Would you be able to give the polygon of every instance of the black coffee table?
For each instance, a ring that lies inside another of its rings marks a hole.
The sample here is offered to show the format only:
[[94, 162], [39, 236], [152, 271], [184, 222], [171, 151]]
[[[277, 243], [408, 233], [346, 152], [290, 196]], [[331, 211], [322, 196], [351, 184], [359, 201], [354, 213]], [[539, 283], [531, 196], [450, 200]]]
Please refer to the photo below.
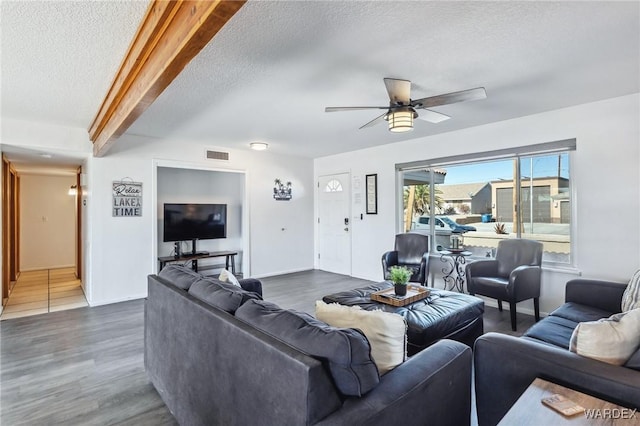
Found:
[[408, 355], [412, 355], [424, 349], [439, 340], [445, 338], [452, 339], [466, 344], [472, 347], [476, 338], [483, 334], [483, 323], [484, 303], [482, 299], [465, 294], [432, 288], [430, 296], [406, 306], [398, 307], [370, 300], [370, 294], [376, 291], [392, 287], [393, 283], [383, 282], [377, 284], [328, 295], [323, 297], [324, 303], [337, 303], [349, 306], [357, 305], [366, 310], [374, 310], [378, 309], [388, 312], [396, 313], [404, 317], [408, 326]]

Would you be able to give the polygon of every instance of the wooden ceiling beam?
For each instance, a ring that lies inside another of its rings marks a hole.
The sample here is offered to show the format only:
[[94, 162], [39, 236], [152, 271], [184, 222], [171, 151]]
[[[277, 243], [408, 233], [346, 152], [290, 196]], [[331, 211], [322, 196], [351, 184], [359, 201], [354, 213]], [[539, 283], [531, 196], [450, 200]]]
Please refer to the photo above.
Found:
[[212, 1], [208, 0], [195, 1], [179, 0], [152, 0], [144, 18], [104, 100], [88, 131], [90, 139], [93, 143], [94, 156], [99, 157], [104, 155], [117, 139], [153, 102], [186, 66], [207, 44], [244, 4], [246, 0], [233, 1], [225, 0]]

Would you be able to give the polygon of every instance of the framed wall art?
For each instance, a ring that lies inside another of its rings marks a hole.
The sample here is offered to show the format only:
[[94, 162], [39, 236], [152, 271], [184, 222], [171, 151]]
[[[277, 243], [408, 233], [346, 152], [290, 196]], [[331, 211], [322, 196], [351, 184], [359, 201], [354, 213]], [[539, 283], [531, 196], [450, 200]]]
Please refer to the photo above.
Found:
[[377, 198], [377, 174], [367, 174], [366, 177], [366, 214], [377, 214], [378, 207]]

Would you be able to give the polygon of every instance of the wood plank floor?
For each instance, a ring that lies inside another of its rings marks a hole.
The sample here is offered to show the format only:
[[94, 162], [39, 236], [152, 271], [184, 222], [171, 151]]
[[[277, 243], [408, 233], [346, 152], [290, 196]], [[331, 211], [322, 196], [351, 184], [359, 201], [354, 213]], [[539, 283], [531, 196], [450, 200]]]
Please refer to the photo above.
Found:
[[[324, 295], [368, 285], [374, 283], [370, 281], [343, 275], [329, 273], [317, 270], [313, 270], [262, 279], [264, 299], [271, 301], [284, 308], [297, 310], [309, 313], [313, 315], [315, 311], [315, 300], [321, 300]], [[501, 312], [496, 308], [485, 306], [484, 323], [485, 332], [493, 331], [518, 336], [535, 323], [533, 316], [517, 313], [517, 332], [512, 332], [510, 324], [510, 317], [507, 303], [506, 309]], [[442, 288], [442, 281], [441, 276], [436, 276], [433, 281], [436, 287]]]
[[[83, 308], [7, 320], [0, 323], [0, 425], [33, 425], [37, 424], [60, 425], [176, 425], [175, 421], [148, 380], [144, 370], [143, 355], [144, 300], [136, 300], [104, 306]], [[323, 295], [364, 285], [369, 281], [318, 271], [308, 271], [263, 279], [264, 298], [285, 307], [313, 313], [314, 302]], [[485, 316], [485, 331], [505, 331], [510, 333], [509, 313], [488, 307]], [[524, 330], [534, 321], [529, 315], [519, 315], [519, 330]]]
[[82, 289], [80, 280], [75, 277], [75, 268], [59, 268], [22, 272], [11, 293], [9, 299], [0, 316], [0, 320], [15, 318], [88, 306]]

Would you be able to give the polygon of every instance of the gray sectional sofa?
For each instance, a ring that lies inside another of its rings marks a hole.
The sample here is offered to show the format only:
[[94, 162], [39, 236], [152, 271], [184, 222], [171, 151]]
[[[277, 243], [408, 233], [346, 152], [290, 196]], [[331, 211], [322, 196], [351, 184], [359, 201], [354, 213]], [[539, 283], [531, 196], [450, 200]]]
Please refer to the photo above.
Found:
[[261, 283], [256, 280], [240, 280], [242, 288], [200, 276], [186, 268], [173, 265], [148, 278], [148, 296], [145, 306], [145, 367], [151, 381], [180, 425], [385, 425], [392, 424], [415, 425], [464, 425], [470, 423], [471, 405], [471, 349], [456, 341], [443, 340], [418, 353], [396, 368], [380, 377], [371, 359], [368, 341], [357, 329], [334, 329], [306, 314], [282, 309], [262, 299]]
[[595, 280], [575, 279], [568, 282], [565, 289], [565, 303], [541, 321], [535, 324], [520, 338], [496, 333], [487, 333], [476, 340], [474, 348], [475, 391], [479, 426], [491, 426], [497, 424], [533, 380], [537, 377], [631, 408], [640, 408], [640, 347], [624, 366], [617, 366], [580, 356], [568, 350], [571, 336], [578, 323], [606, 318], [621, 311], [621, 301], [627, 284]]

